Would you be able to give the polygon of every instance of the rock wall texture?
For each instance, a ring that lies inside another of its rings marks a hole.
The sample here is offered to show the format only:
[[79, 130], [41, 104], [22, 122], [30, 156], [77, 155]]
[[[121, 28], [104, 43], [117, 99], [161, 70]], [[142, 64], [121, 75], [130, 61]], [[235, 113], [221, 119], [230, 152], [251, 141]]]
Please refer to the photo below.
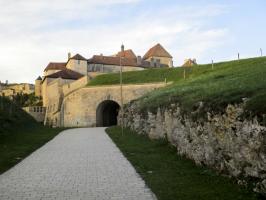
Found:
[[172, 145], [176, 146], [178, 154], [183, 155], [193, 160], [198, 164], [208, 166], [217, 170], [222, 173], [238, 178], [240, 183], [247, 183], [242, 180], [252, 180], [255, 191], [266, 194], [266, 127], [260, 125], [255, 117], [251, 120], [243, 119], [242, 115], [244, 111], [244, 104], [232, 105], [228, 105], [226, 109], [220, 113], [204, 113], [206, 117], [202, 120], [198, 120], [192, 117], [196, 113], [185, 114], [181, 114], [181, 110], [178, 104], [173, 104], [165, 108], [158, 108], [155, 113], [139, 109], [139, 102], [135, 101], [125, 106], [125, 112], [124, 125], [141, 134], [147, 134], [151, 139], [166, 138]]

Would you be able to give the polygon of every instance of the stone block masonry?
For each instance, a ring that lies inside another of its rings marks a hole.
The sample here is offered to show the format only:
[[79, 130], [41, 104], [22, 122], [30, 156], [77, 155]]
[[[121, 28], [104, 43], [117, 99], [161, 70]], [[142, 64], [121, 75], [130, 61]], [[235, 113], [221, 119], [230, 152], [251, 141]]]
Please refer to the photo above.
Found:
[[141, 177], [138, 175], [133, 167], [116, 146], [104, 131], [104, 128], [88, 128], [84, 129], [73, 129], [64, 131], [57, 136], [52, 140], [11, 169], [0, 176], [0, 200], [39, 200], [44, 199], [55, 200], [156, 200], [155, 196], [145, 184]]
[[165, 138], [176, 147], [178, 154], [183, 155], [195, 161], [196, 164], [202, 165], [206, 165], [222, 173], [238, 178], [240, 183], [245, 183], [245, 178], [254, 180], [254, 191], [266, 194], [266, 127], [259, 124], [256, 117], [251, 120], [240, 118], [244, 111], [244, 104], [232, 105], [228, 105], [226, 109], [221, 113], [206, 113], [207, 119], [199, 121], [193, 119], [192, 114], [187, 115], [181, 114], [181, 110], [178, 104], [173, 104], [165, 108], [158, 108], [155, 113], [149, 112], [148, 110], [144, 111], [139, 109], [139, 102], [135, 101], [125, 107], [125, 125], [140, 134], [147, 134], [151, 139]]
[[[64, 98], [61, 108], [60, 113], [60, 125], [63, 127], [92, 127], [96, 126], [97, 113], [97, 109], [102, 102], [109, 100], [116, 102], [117, 104], [121, 106], [121, 102], [120, 85], [108, 85], [106, 86], [99, 86], [85, 87], [77, 90], [71, 93]], [[127, 103], [144, 95], [153, 90], [166, 86], [167, 84], [163, 82], [159, 83], [133, 84], [123, 85], [123, 96], [124, 102], [122, 103]]]

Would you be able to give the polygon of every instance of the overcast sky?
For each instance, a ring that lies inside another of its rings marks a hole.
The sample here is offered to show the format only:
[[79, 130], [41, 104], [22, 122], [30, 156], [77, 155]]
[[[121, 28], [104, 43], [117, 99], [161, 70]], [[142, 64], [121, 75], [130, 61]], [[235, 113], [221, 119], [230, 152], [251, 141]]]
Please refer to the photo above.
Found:
[[260, 47], [266, 52], [266, 0], [260, 0], [181, 0], [0, 0], [0, 80], [12, 82], [29, 82], [33, 83], [37, 76], [42, 75], [44, 69], [49, 62], [63, 62], [67, 60], [67, 52], [78, 53], [89, 59], [94, 54], [110, 55], [119, 51], [122, 42], [126, 49], [130, 48], [138, 55], [142, 55], [151, 47], [160, 42], [171, 54], [174, 58], [174, 66], [182, 65], [185, 58], [196, 58], [199, 63], [208, 63], [213, 59], [217, 61], [235, 59], [239, 51], [241, 57], [251, 57], [258, 56]]

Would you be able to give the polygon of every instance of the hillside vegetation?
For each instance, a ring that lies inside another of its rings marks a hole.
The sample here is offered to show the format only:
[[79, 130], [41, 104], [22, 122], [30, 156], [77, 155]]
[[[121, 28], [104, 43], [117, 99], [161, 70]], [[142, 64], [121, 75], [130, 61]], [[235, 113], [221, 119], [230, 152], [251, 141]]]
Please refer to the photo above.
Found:
[[6, 98], [0, 97], [0, 174], [2, 173], [20, 161], [25, 157], [51, 139], [59, 133], [62, 129], [54, 129], [42, 126], [41, 124], [37, 123], [34, 119], [15, 104]]
[[21, 109], [14, 103], [12, 102], [7, 98], [1, 97], [0, 95], [0, 133], [12, 132], [16, 126], [16, 128], [15, 130], [23, 129], [29, 127], [34, 127], [39, 125], [40, 124], [36, 123], [34, 119], [29, 115]]
[[131, 163], [149, 187], [156, 195], [159, 200], [175, 200], [179, 199], [186, 200], [242, 200], [260, 199], [259, 195], [252, 192], [251, 189], [239, 186], [236, 181], [220, 175], [204, 166], [198, 166], [193, 163], [193, 161], [189, 160], [184, 157], [177, 155], [175, 147], [171, 145], [165, 140], [151, 140], [145, 135], [139, 134], [129, 129], [124, 129], [124, 133], [122, 136], [120, 127], [111, 127], [105, 130], [124, 155]]
[[[211, 64], [197, 66], [189, 68], [153, 69], [143, 71], [131, 72], [127, 72], [123, 73], [123, 83], [138, 83], [157, 82], [166, 80], [175, 82], [172, 85], [150, 93], [140, 99], [142, 109], [149, 109], [151, 112], [161, 106], [166, 106], [178, 102], [181, 107], [183, 112], [191, 112], [197, 106], [198, 102], [203, 102], [206, 108], [214, 111], [223, 109], [228, 103], [238, 103], [243, 101], [243, 99], [248, 98], [246, 108], [248, 115], [259, 115], [265, 123], [265, 119], [263, 117], [266, 112], [266, 57], [260, 57], [234, 61], [215, 63], [213, 70]], [[89, 85], [119, 84], [119, 74], [107, 74], [96, 77]], [[186, 70], [186, 77], [184, 80], [184, 70]]]

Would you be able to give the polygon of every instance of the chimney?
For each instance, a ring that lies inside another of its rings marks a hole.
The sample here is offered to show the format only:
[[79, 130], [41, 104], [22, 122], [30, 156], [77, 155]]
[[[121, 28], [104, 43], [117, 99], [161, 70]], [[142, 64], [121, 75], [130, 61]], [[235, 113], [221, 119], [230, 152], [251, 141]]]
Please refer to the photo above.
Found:
[[137, 56], [137, 65], [141, 65], [142, 64], [142, 60], [141, 56]]
[[7, 79], [5, 84], [8, 85], [8, 81]]
[[124, 45], [122, 43], [121, 48], [121, 53], [125, 52], [124, 51]]
[[69, 51], [68, 55], [68, 59], [72, 58], [71, 57], [71, 53]]

